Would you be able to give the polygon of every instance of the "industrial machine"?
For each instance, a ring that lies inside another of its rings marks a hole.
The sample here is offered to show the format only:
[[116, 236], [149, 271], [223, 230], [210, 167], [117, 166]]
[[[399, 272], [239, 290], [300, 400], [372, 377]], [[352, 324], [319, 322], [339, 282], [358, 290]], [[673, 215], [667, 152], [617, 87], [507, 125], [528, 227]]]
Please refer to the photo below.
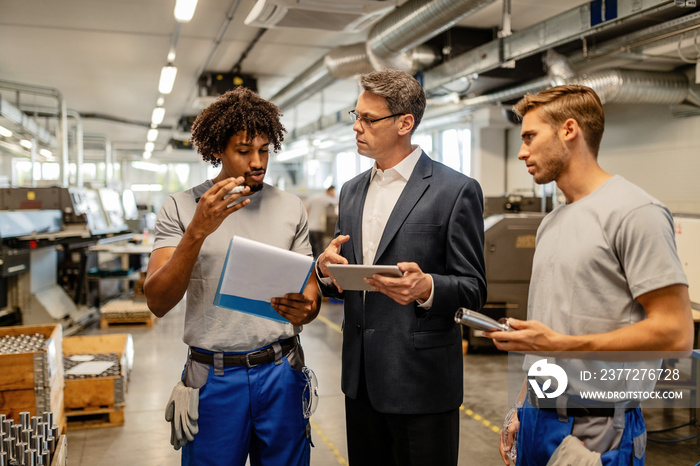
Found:
[[[17, 323], [28, 324], [61, 323], [68, 334], [93, 318], [96, 310], [88, 306], [86, 273], [88, 248], [101, 242], [118, 240], [130, 237], [125, 223], [113, 206], [115, 199], [111, 192], [102, 193], [88, 188], [43, 187], [39, 188], [6, 188], [0, 190], [0, 324], [8, 325]], [[118, 206], [121, 206], [118, 193], [114, 192]], [[103, 203], [109, 204], [109, 209], [104, 208]]]
[[[528, 196], [507, 194], [503, 196], [485, 198], [484, 224], [485, 238], [484, 253], [488, 294], [487, 301], [481, 312], [496, 320], [503, 317], [526, 318], [528, 295], [537, 230], [546, 213], [552, 209], [552, 199]], [[491, 340], [482, 336], [482, 331], [464, 326], [464, 339], [468, 341], [470, 350], [495, 347]]]
[[[508, 213], [490, 216], [484, 220], [485, 238], [485, 248], [484, 252], [488, 290], [487, 302], [481, 312], [496, 320], [503, 317], [526, 318], [528, 293], [534, 253], [537, 228], [544, 217], [546, 213], [530, 212]], [[469, 343], [469, 349], [478, 349], [484, 347], [494, 347], [491, 340], [482, 336], [482, 331], [464, 326], [464, 337]]]

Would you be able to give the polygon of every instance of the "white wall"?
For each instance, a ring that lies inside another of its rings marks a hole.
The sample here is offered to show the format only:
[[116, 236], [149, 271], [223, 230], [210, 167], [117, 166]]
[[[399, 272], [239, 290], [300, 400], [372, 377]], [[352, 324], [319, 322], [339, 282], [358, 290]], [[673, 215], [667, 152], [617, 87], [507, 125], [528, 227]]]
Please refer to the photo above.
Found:
[[[670, 106], [630, 105], [605, 105], [606, 127], [599, 155], [599, 163], [608, 172], [621, 175], [644, 189], [667, 205], [672, 212], [700, 214], [700, 116], [680, 118], [673, 117]], [[520, 146], [520, 127], [513, 127], [508, 134], [507, 188], [510, 192], [524, 188], [532, 188], [533, 182], [522, 161], [517, 160], [517, 153]]]

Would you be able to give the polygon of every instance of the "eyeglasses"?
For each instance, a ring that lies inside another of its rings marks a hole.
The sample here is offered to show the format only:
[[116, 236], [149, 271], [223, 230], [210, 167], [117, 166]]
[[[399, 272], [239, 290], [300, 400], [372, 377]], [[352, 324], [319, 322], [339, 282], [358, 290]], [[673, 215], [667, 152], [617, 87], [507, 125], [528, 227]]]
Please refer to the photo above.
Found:
[[390, 115], [385, 117], [374, 119], [370, 119], [359, 115], [354, 109], [348, 112], [350, 116], [353, 123], [359, 120], [362, 126], [368, 128], [372, 127], [373, 123], [390, 118], [398, 116], [404, 115], [404, 113], [398, 113]]

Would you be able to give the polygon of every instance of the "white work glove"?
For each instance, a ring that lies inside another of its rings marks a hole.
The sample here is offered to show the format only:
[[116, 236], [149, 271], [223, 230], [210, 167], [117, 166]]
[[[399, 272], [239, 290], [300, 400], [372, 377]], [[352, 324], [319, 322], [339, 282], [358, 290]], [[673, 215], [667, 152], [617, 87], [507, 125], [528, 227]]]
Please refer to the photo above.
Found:
[[180, 449], [183, 446], [189, 441], [193, 441], [194, 437], [198, 432], [198, 415], [199, 389], [190, 388], [185, 386], [182, 381], [179, 381], [174, 388], [165, 409], [165, 420], [171, 423], [171, 443], [176, 450]]

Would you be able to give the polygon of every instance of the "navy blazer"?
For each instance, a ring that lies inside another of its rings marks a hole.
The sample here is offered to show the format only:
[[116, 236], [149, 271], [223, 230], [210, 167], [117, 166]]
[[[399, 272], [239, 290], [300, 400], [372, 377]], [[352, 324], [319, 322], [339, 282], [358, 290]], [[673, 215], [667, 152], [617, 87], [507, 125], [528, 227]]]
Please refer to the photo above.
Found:
[[[434, 284], [434, 300], [430, 310], [419, 308], [417, 302], [402, 306], [379, 292], [367, 292], [364, 300], [362, 291], [349, 291], [339, 294], [334, 286], [322, 286], [323, 293], [344, 300], [344, 313], [341, 387], [349, 398], [356, 398], [360, 376], [360, 361], [363, 360], [368, 394], [372, 404], [378, 411], [386, 413], [411, 414], [441, 413], [459, 407], [463, 399], [463, 363], [460, 326], [453, 319], [459, 306], [479, 310], [486, 301], [484, 250], [483, 196], [478, 182], [435, 161], [422, 153], [389, 218], [377, 250], [374, 263], [394, 265], [399, 262], [416, 262], [424, 272], [432, 276]], [[362, 214], [371, 174], [370, 170], [359, 175], [343, 185], [339, 199], [339, 217], [334, 236], [349, 234], [350, 240], [341, 245], [341, 254], [352, 264], [362, 264]]]

